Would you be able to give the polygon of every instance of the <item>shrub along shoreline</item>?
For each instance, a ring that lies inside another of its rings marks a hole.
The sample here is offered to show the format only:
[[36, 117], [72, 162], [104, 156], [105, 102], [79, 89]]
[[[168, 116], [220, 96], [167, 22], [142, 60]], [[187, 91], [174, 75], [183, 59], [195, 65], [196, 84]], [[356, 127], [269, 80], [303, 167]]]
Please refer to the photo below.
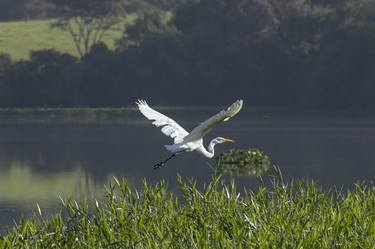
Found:
[[257, 191], [245, 190], [241, 193], [236, 189], [234, 181], [226, 185], [220, 177], [215, 177], [203, 189], [199, 189], [193, 179], [185, 181], [179, 177], [181, 196], [170, 192], [165, 181], [152, 186], [144, 181], [142, 190], [136, 191], [125, 180], [119, 181], [115, 178], [115, 182], [108, 187], [105, 201], [95, 201], [91, 204], [77, 202], [70, 200], [62, 201], [63, 207], [62, 212], [46, 219], [40, 211], [32, 219], [21, 221], [19, 225], [0, 239], [0, 248], [180, 248], [375, 248], [375, 185], [357, 184], [354, 189], [343, 193], [333, 188], [329, 190], [322, 190], [312, 182], [292, 181], [287, 184], [282, 182], [281, 178], [272, 178], [272, 184], [262, 184]]

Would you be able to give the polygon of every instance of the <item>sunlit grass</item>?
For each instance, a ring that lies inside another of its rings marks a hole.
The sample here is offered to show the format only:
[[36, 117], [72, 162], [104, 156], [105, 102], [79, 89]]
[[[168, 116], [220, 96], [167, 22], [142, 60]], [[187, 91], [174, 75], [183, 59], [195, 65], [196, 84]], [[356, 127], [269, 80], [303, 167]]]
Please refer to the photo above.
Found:
[[278, 180], [273, 180], [271, 185], [263, 185], [256, 191], [246, 190], [240, 194], [236, 189], [234, 183], [224, 184], [219, 178], [215, 178], [200, 191], [193, 180], [187, 182], [179, 179], [182, 195], [170, 193], [164, 181], [152, 186], [144, 182], [143, 189], [136, 191], [125, 182], [116, 180], [109, 188], [105, 201], [90, 204], [84, 203], [79, 204], [69, 200], [63, 202], [65, 216], [60, 214], [50, 218], [45, 218], [42, 210], [36, 214], [34, 219], [21, 222], [15, 229], [4, 236], [0, 241], [1, 248], [375, 248], [375, 186], [357, 185], [352, 190], [342, 193], [335, 190], [322, 190], [313, 184], [297, 181], [286, 184]]
[[[31, 51], [53, 49], [76, 56], [78, 56], [78, 54], [71, 37], [69, 33], [56, 28], [51, 29], [51, 25], [55, 20], [45, 20], [18, 21], [8, 22], [0, 22], [0, 52], [10, 54], [13, 60], [28, 59]], [[117, 29], [108, 31], [103, 40], [110, 48], [114, 48], [114, 41], [122, 36], [121, 24]]]

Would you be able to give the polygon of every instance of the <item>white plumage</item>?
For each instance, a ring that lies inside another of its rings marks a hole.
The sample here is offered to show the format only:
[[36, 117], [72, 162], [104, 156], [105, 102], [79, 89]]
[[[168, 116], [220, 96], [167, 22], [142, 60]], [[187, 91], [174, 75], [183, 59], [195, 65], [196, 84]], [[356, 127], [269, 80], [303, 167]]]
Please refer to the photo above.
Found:
[[183, 152], [196, 151], [209, 158], [214, 157], [214, 146], [219, 143], [235, 142], [232, 140], [220, 137], [215, 138], [209, 143], [207, 151], [203, 145], [203, 137], [217, 125], [228, 120], [235, 115], [241, 110], [243, 104], [243, 100], [238, 100], [226, 109], [219, 112], [196, 127], [189, 133], [172, 119], [153, 109], [147, 104], [145, 100], [138, 100], [136, 103], [140, 112], [148, 119], [153, 121], [152, 124], [158, 127], [162, 127], [161, 130], [164, 134], [174, 139], [174, 144], [170, 145], [165, 145], [166, 149], [173, 153], [171, 157], [153, 167], [157, 168], [163, 165], [177, 154]]
[[165, 135], [169, 136], [174, 139], [174, 143], [176, 144], [182, 142], [184, 137], [189, 134], [186, 130], [185, 130], [173, 120], [149, 107], [145, 100], [137, 100], [139, 101], [135, 103], [138, 105], [139, 110], [146, 118], [150, 120], [155, 120], [151, 123], [158, 127], [163, 126], [161, 130]]

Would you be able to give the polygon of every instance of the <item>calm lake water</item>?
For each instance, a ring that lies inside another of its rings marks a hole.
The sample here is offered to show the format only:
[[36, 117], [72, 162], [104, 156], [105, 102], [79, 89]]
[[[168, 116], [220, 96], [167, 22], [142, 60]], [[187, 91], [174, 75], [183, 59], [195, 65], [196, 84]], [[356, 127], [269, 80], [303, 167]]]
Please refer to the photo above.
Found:
[[[29, 217], [38, 202], [44, 214], [54, 213], [59, 208], [59, 196], [72, 197], [77, 200], [98, 198], [102, 195], [104, 187], [113, 176], [124, 177], [135, 187], [139, 187], [143, 179], [153, 183], [163, 179], [167, 180], [171, 189], [176, 189], [177, 174], [187, 177], [193, 176], [202, 183], [211, 178], [212, 171], [209, 166], [210, 161], [196, 153], [188, 153], [177, 157], [168, 163], [166, 167], [156, 171], [152, 169], [152, 165], [169, 156], [162, 145], [171, 143], [170, 139], [166, 137], [139, 114], [130, 110], [129, 120], [120, 124], [58, 125], [4, 125], [0, 127], [0, 232], [4, 232], [22, 217]], [[322, 113], [303, 111], [287, 111], [267, 109], [246, 110], [246, 106], [237, 116], [213, 130], [206, 138], [206, 145], [212, 137], [221, 136], [236, 139], [236, 144], [218, 145], [215, 150], [219, 153], [232, 148], [259, 148], [272, 158], [273, 163], [279, 166], [287, 179], [294, 178], [312, 179], [324, 187], [335, 185], [339, 187], [350, 188], [358, 181], [374, 181], [375, 169], [375, 116], [361, 114], [330, 112]], [[201, 121], [216, 113], [221, 108], [207, 108], [205, 109], [186, 109], [173, 110], [169, 109], [162, 111], [177, 121], [189, 131]], [[240, 177], [239, 182], [246, 187], [256, 186], [256, 179]]]

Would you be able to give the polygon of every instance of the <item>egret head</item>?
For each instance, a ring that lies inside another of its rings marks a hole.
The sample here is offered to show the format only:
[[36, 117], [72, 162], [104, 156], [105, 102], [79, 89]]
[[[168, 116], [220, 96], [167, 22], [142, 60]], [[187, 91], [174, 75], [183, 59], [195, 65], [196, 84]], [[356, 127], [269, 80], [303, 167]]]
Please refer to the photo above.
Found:
[[208, 151], [205, 153], [204, 153], [206, 157], [212, 158], [214, 155], [214, 146], [217, 144], [227, 143], [229, 142], [233, 143], [235, 141], [233, 140], [221, 137], [217, 137], [213, 139], [208, 146]]
[[216, 140], [216, 142], [221, 144], [222, 143], [228, 143], [228, 142], [232, 143], [236, 142], [234, 140], [221, 137], [218, 137], [214, 140]]

